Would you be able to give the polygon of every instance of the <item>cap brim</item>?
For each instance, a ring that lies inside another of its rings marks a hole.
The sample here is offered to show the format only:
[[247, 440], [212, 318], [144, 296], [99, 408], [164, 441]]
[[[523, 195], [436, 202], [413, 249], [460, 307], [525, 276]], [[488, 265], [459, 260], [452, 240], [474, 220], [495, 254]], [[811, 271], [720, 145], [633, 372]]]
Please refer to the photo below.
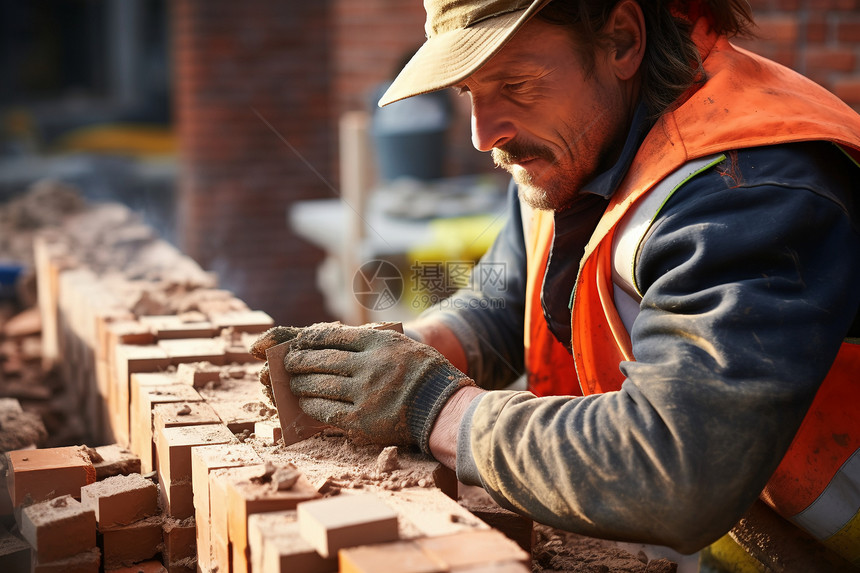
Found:
[[378, 102], [380, 107], [399, 100], [453, 86], [464, 80], [481, 67], [500, 50], [521, 26], [550, 0], [537, 0], [527, 9], [507, 13], [481, 21], [467, 28], [450, 31], [429, 38], [405, 66]]

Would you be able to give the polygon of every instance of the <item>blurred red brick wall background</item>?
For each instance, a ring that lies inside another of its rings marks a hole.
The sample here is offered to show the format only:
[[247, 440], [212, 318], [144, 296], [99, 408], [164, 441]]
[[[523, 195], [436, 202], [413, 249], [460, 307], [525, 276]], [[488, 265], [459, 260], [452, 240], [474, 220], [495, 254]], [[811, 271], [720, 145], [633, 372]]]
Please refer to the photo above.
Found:
[[800, 72], [833, 92], [856, 110], [860, 110], [860, 0], [750, 0], [757, 24], [756, 39], [739, 39], [737, 43]]
[[[405, 55], [417, 49], [423, 39], [424, 8], [418, 0], [318, 0], [311, 2], [256, 0], [174, 0], [172, 18], [175, 117], [180, 137], [183, 169], [178, 198], [180, 247], [206, 268], [218, 272], [221, 282], [254, 307], [267, 311], [279, 322], [299, 325], [327, 319], [315, 282], [322, 253], [291, 233], [286, 214], [290, 204], [301, 199], [335, 197], [338, 189], [337, 122], [343, 111], [371, 108], [371, 93], [379, 83], [391, 77]], [[751, 0], [758, 24], [757, 39], [740, 39], [738, 43], [797, 70], [830, 89], [860, 111], [860, 0]], [[468, 100], [451, 95], [456, 112], [449, 139], [447, 174], [455, 175], [491, 169], [489, 158], [472, 150], [469, 140]]]
[[336, 116], [331, 106], [331, 68], [334, 31], [330, 23], [330, 2], [274, 2], [267, 0], [178, 0], [172, 3], [171, 25], [174, 74], [174, 116], [179, 137], [182, 166], [177, 194], [178, 216], [177, 238], [180, 248], [207, 269], [218, 273], [220, 284], [233, 291], [254, 308], [269, 312], [278, 322], [301, 323], [322, 319], [322, 299], [315, 286], [315, 271], [322, 254], [292, 234], [287, 224], [287, 207], [296, 200], [334, 196], [330, 167], [336, 145], [334, 128]]

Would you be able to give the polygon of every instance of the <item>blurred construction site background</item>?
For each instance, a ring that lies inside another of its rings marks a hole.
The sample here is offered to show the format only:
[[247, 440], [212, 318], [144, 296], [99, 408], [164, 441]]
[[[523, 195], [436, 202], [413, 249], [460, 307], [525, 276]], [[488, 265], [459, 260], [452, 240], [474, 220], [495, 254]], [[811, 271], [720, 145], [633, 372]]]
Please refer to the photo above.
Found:
[[[88, 201], [119, 201], [137, 210], [155, 228], [251, 306], [268, 312], [277, 322], [301, 325], [325, 319], [363, 319], [337, 303], [337, 289], [325, 291], [324, 262], [347, 252], [353, 263], [399, 255], [407, 268], [420, 251], [425, 260], [474, 258], [491, 238], [504, 187], [493, 177], [490, 159], [470, 148], [467, 100], [447, 93], [398, 114], [378, 115], [374, 98], [424, 37], [422, 2], [398, 0], [242, 0], [0, 0], [0, 202], [24, 193], [45, 177], [73, 184]], [[860, 0], [752, 0], [758, 37], [737, 42], [805, 74], [860, 111]], [[345, 212], [327, 208], [347, 186], [359, 184], [362, 163], [372, 170], [347, 208], [372, 227], [353, 236], [343, 234]], [[440, 234], [426, 231], [434, 219], [458, 220], [469, 219], [442, 234], [456, 237], [458, 228], [476, 229], [459, 246], [442, 248]], [[377, 209], [405, 226], [385, 227], [364, 210]], [[388, 191], [385, 201], [365, 201], [367, 189]], [[355, 239], [383, 239], [375, 248], [357, 249]], [[368, 148], [348, 142], [345, 133], [367, 138]], [[487, 202], [475, 204], [475, 188], [486, 191]], [[342, 266], [334, 283], [351, 284]], [[0, 253], [0, 263], [16, 264], [11, 253]], [[297, 212], [296, 206], [321, 207]]]

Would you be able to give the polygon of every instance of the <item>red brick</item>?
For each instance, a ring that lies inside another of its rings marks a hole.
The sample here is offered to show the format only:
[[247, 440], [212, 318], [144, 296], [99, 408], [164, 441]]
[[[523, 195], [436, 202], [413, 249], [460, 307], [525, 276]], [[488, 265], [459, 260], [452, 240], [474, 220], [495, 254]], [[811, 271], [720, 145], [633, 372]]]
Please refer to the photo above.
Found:
[[282, 436], [280, 423], [276, 420], [264, 420], [255, 422], [254, 433], [257, 439], [262, 440], [264, 443], [272, 445], [276, 444], [281, 440]]
[[422, 550], [436, 560], [451, 569], [461, 568], [478, 565], [485, 565], [495, 562], [503, 562], [515, 561], [526, 565], [530, 564], [531, 556], [516, 544], [499, 531], [491, 529], [486, 529], [439, 537], [420, 538], [415, 540]]
[[195, 362], [193, 363], [184, 363], [177, 366], [177, 378], [180, 383], [189, 385], [195, 388], [202, 388], [210, 384], [218, 384], [220, 380], [222, 368], [207, 362]]
[[30, 544], [41, 562], [49, 562], [67, 558], [89, 550], [96, 546], [96, 522], [94, 512], [70, 496], [66, 495], [24, 507], [21, 518], [21, 534]]
[[856, 62], [856, 58], [854, 50], [842, 48], [818, 48], [810, 47], [805, 51], [806, 68], [811, 72], [817, 70], [844, 71], [851, 71], [855, 68]]
[[101, 535], [104, 569], [110, 569], [150, 559], [159, 553], [162, 542], [162, 516], [156, 516], [141, 520], [129, 525], [116, 527], [100, 531]]
[[7, 486], [14, 506], [22, 505], [28, 495], [35, 502], [65, 495], [70, 495], [76, 499], [80, 498], [80, 488], [95, 481], [95, 470], [88, 456], [77, 446], [64, 447], [30, 450], [15, 450], [7, 453]]
[[340, 568], [339, 573], [371, 573], [381, 571], [388, 573], [446, 573], [450, 570], [440, 563], [434, 560], [415, 543], [409, 540], [346, 548], [340, 550], [338, 555]]
[[480, 505], [472, 507], [460, 500], [462, 504], [474, 515], [519, 545], [525, 551], [531, 554], [534, 537], [533, 521], [529, 518], [500, 507], [494, 503], [490, 505]]
[[821, 10], [843, 11], [850, 12], [856, 12], [860, 7], [860, 1], [856, 0], [807, 0], [808, 4], [808, 8], [814, 11]]
[[791, 43], [795, 42], [798, 36], [798, 20], [796, 16], [789, 14], [767, 13], [756, 18], [757, 29], [756, 30], [757, 36], [763, 40], [774, 42]]
[[135, 474], [141, 473], [140, 468], [140, 458], [131, 451], [117, 444], [109, 444], [105, 446], [96, 446], [93, 450], [99, 458], [93, 459], [90, 453], [90, 458], [96, 471], [96, 481], [111, 477], [111, 476]]
[[211, 322], [221, 329], [231, 328], [235, 331], [239, 332], [260, 333], [274, 326], [274, 321], [270, 315], [263, 311], [255, 310], [257, 311], [250, 310], [246, 311], [233, 311], [221, 313], [212, 313], [209, 317]]
[[836, 37], [839, 42], [844, 42], [850, 44], [856, 44], [860, 43], [860, 19], [856, 16], [850, 16], [840, 15], [838, 22], [836, 24]]
[[298, 505], [298, 520], [302, 537], [316, 549], [318, 553], [324, 557], [335, 556], [340, 549], [359, 545], [392, 541], [398, 539], [398, 517], [394, 510], [373, 494], [359, 494], [349, 495], [343, 494], [335, 497], [305, 502]]
[[179, 520], [171, 518], [165, 518], [162, 529], [163, 533], [164, 550], [162, 552], [162, 557], [165, 563], [170, 564], [175, 564], [182, 560], [191, 559], [195, 559], [197, 554], [196, 545], [196, 524], [194, 518], [190, 517], [183, 520]]
[[162, 482], [159, 490], [161, 503], [167, 516], [178, 519], [184, 519], [194, 515], [193, 494], [193, 487], [191, 483], [185, 482], [164, 482], [159, 478]]
[[440, 463], [434, 470], [432, 474], [434, 484], [439, 490], [450, 498], [456, 501], [459, 497], [459, 483], [456, 477], [455, 471]]
[[826, 14], [816, 13], [809, 15], [806, 24], [806, 41], [811, 44], [824, 44], [828, 38], [830, 27]]
[[131, 426], [131, 448], [133, 452], [140, 456], [142, 468], [144, 472], [152, 471], [156, 466], [157, 462], [153, 437], [153, 425], [152, 410], [157, 404], [176, 403], [188, 403], [199, 402], [203, 400], [195, 389], [187, 385], [176, 383], [175, 375], [148, 373], [132, 375]]
[[384, 500], [398, 515], [400, 521], [404, 526], [401, 531], [401, 539], [410, 539], [425, 536], [457, 535], [461, 533], [479, 529], [489, 529], [489, 526], [456, 501], [435, 488], [414, 488], [408, 487], [395, 492], [388, 492]]
[[197, 426], [183, 426], [164, 428], [159, 428], [156, 437], [160, 476], [171, 482], [186, 481], [191, 484], [191, 453], [192, 447], [206, 445], [229, 444], [235, 437], [223, 424]]
[[172, 364], [177, 365], [181, 363], [206, 361], [216, 364], [223, 364], [225, 360], [225, 350], [223, 341], [219, 338], [189, 338], [187, 339], [177, 339], [159, 340], [157, 344], [168, 356]]
[[266, 350], [266, 355], [269, 366], [272, 391], [278, 411], [278, 417], [282, 431], [282, 438], [284, 445], [288, 446], [322, 431], [326, 425], [309, 416], [302, 411], [297, 400], [290, 389], [290, 378], [283, 365], [284, 358], [289, 350], [290, 343], [286, 342], [272, 347]]
[[[210, 530], [209, 529], [211, 548], [211, 563], [215, 566], [224, 567], [224, 563], [232, 563], [232, 550], [229, 532], [229, 519], [228, 486], [230, 482], [262, 476], [265, 472], [265, 465], [237, 467], [211, 470], [209, 474]], [[232, 571], [232, 566], [228, 570]]]
[[120, 567], [110, 570], [106, 573], [167, 573], [167, 570], [161, 562], [157, 560], [148, 560], [126, 567]]
[[161, 492], [169, 515], [179, 518], [193, 516], [194, 510], [192, 501], [193, 495], [191, 452], [194, 446], [230, 443], [235, 438], [227, 427], [221, 424], [213, 425], [191, 426], [168, 428], [160, 428], [156, 435], [156, 446], [158, 457], [158, 476], [162, 487]]
[[225, 376], [220, 385], [213, 387], [201, 388], [200, 393], [212, 407], [225, 425], [235, 434], [244, 432], [253, 433], [255, 422], [268, 419], [277, 412], [263, 402], [262, 388], [257, 375], [258, 365], [246, 367], [225, 367], [225, 372], [233, 375]]
[[[271, 384], [282, 432], [281, 437], [285, 446], [290, 445], [315, 434], [324, 429], [326, 425], [307, 415], [300, 408], [297, 400], [290, 390], [290, 378], [283, 365], [285, 355], [289, 350], [289, 341], [272, 347], [266, 350], [266, 355], [270, 371]], [[380, 330], [392, 330], [402, 333], [403, 329], [401, 322], [387, 321], [366, 324], [365, 327]]]
[[797, 65], [798, 52], [794, 45], [778, 44], [772, 44], [758, 52], [762, 55], [784, 66], [795, 69]]
[[84, 507], [93, 510], [100, 529], [109, 528], [129, 524], [158, 514], [158, 489], [155, 483], [139, 474], [133, 474], [125, 476], [114, 476], [81, 488], [81, 501]]
[[[192, 474], [193, 496], [197, 526], [198, 563], [204, 571], [208, 569], [212, 561], [211, 548], [211, 518], [209, 496], [210, 481], [209, 476], [211, 470], [233, 467], [256, 466], [262, 472], [262, 460], [250, 446], [241, 444], [227, 445], [199, 446], [192, 449]], [[225, 510], [223, 535], [228, 537], [226, 519], [227, 515]]]
[[829, 90], [832, 91], [832, 82], [833, 72], [830, 72], [818, 70], [816, 71], [810, 71], [805, 74], [806, 77], [812, 81]]
[[214, 424], [219, 424], [221, 421], [214, 409], [208, 403], [201, 401], [193, 402], [176, 402], [156, 404], [152, 408], [153, 422], [153, 429], [161, 428]]
[[460, 568], [460, 567], [450, 570], [451, 573], [531, 573], [532, 570], [530, 566], [516, 561], [509, 561], [507, 562], [497, 562], [486, 564], [476, 565], [472, 565]]
[[245, 480], [227, 480], [226, 485], [228, 500], [228, 532], [232, 550], [233, 571], [237, 573], [247, 573], [250, 556], [248, 549], [248, 518], [251, 514], [295, 509], [301, 503], [321, 496], [303, 474], [290, 489], [278, 491], [271, 482], [256, 478]]
[[192, 321], [186, 320], [180, 315], [161, 315], [159, 316], [143, 316], [139, 318], [140, 323], [150, 328], [153, 332], [156, 338], [160, 340], [171, 339], [194, 338], [210, 338], [216, 336], [219, 332], [219, 328], [207, 320], [200, 320]]
[[148, 326], [136, 320], [132, 319], [120, 320], [107, 321], [104, 327], [107, 333], [105, 333], [108, 346], [105, 350], [109, 350], [117, 345], [151, 345], [155, 343], [156, 339], [155, 335]]
[[338, 570], [338, 560], [333, 557], [327, 559], [320, 556], [313, 547], [304, 540], [299, 533], [296, 511], [288, 510], [253, 514], [248, 517], [248, 541], [251, 569], [252, 573], [279, 573], [283, 571], [300, 571], [304, 573], [329, 573]]
[[860, 77], [848, 77], [846, 78], [842, 78], [835, 81], [833, 90], [834, 94], [848, 104], [853, 106], [859, 104], [860, 104]]
[[122, 445], [130, 445], [129, 409], [131, 401], [131, 375], [136, 373], [151, 372], [157, 372], [165, 369], [171, 365], [171, 361], [166, 352], [157, 346], [153, 345], [140, 346], [130, 345], [117, 345], [114, 352], [114, 359], [116, 374], [115, 383], [115, 390], [111, 407], [113, 415], [113, 430], [116, 441]]
[[211, 553], [210, 563], [212, 567], [211, 571], [216, 573], [223, 571], [233, 573], [233, 567], [231, 547], [228, 539], [222, 537], [220, 534], [213, 531], [211, 542]]
[[64, 559], [48, 562], [44, 562], [34, 559], [30, 570], [33, 573], [100, 573], [101, 553], [99, 547], [95, 547], [89, 550]]

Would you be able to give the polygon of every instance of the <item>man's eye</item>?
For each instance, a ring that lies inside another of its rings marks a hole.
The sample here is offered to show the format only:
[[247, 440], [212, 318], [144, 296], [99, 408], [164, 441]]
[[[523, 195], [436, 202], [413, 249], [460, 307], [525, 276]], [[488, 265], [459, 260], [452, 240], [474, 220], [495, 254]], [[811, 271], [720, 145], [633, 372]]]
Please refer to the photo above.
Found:
[[519, 92], [524, 90], [527, 86], [527, 81], [522, 81], [520, 82], [514, 82], [505, 84], [505, 89], [509, 91], [515, 92]]

